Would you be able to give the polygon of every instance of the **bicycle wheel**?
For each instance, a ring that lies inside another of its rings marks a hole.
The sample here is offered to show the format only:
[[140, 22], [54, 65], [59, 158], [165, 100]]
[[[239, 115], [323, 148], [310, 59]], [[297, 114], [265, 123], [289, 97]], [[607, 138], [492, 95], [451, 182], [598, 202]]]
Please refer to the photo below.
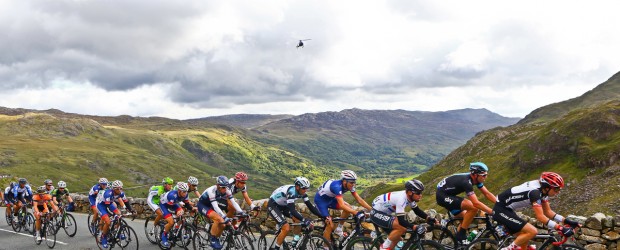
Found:
[[322, 250], [326, 247], [331, 250], [333, 248], [330, 242], [322, 236], [318, 235], [310, 235], [310, 237], [302, 249], [317, 250]]
[[432, 232], [432, 240], [437, 242], [447, 249], [456, 249], [457, 243], [457, 242], [452, 232], [447, 227], [443, 227], [439, 225], [432, 225], [429, 231]]
[[159, 237], [158, 236], [160, 232], [160, 227], [156, 226], [154, 226], [153, 221], [151, 218], [147, 218], [145, 221], [144, 227], [144, 231], [147, 239], [150, 243], [154, 244], [158, 244], [158, 241]]
[[[586, 249], [582, 247], [577, 245], [569, 244], [564, 244], [558, 247], [563, 250], [584, 250]], [[556, 248], [548, 248], [551, 249], [558, 249]]]
[[28, 212], [25, 217], [24, 225], [21, 227], [23, 227], [25, 231], [29, 232], [34, 233], [35, 229], [35, 223], [36, 221], [34, 216], [32, 213]]
[[135, 231], [132, 227], [128, 226], [123, 226], [121, 230], [119, 232], [117, 236], [118, 238], [117, 244], [123, 249], [139, 249], [139, 244], [138, 237]]
[[48, 221], [46, 224], [42, 233], [43, 233], [43, 239], [48, 247], [49, 248], [54, 248], [54, 247], [56, 243], [56, 233], [57, 231], [51, 221]]
[[181, 238], [177, 240], [177, 246], [187, 249], [190, 246], [195, 230], [190, 224], [185, 224], [182, 228], [178, 229], [180, 230], [179, 234]]
[[252, 243], [250, 238], [245, 233], [241, 232], [241, 233], [232, 236], [232, 242], [225, 242], [224, 247], [224, 249], [228, 249], [229, 250], [234, 249], [251, 250], [255, 250], [254, 246]]
[[430, 240], [419, 240], [421, 241], [417, 244], [413, 244], [407, 249], [412, 250], [441, 250], [445, 249], [442, 245], [437, 242]]
[[[10, 224], [14, 231], [17, 232], [21, 231], [21, 226], [23, 219], [18, 213], [17, 220], [18, 221], [15, 221], [11, 224]], [[15, 220], [14, 218], [13, 220]]]
[[98, 231], [98, 220], [93, 224], [91, 224], [92, 220], [92, 216], [93, 216], [92, 212], [89, 212], [89, 214], [87, 218], [87, 227], [92, 236], [95, 236], [96, 238]]
[[68, 213], [67, 213], [63, 216], [63, 220], [61, 221], [61, 225], [63, 228], [65, 232], [69, 237], [73, 237], [76, 235], [77, 231], [77, 224], [75, 219], [73, 215]]
[[6, 218], [7, 225], [13, 226], [12, 224], [13, 220], [12, 213], [8, 213], [10, 214], [5, 214], [5, 220]]
[[209, 239], [210, 235], [208, 231], [204, 228], [200, 228], [195, 231], [195, 232], [192, 239], [193, 248], [196, 249], [213, 249], [211, 248]]
[[[374, 243], [372, 238], [363, 236], [359, 236], [350, 240], [345, 247], [346, 250], [368, 250], [372, 248], [373, 243]], [[374, 248], [378, 249], [378, 246]]]
[[193, 219], [192, 224], [196, 229], [201, 228], [207, 228], [208, 223], [208, 219], [202, 214], [197, 212]]
[[243, 232], [250, 238], [252, 244], [254, 245], [259, 239], [262, 234], [262, 230], [259, 225], [251, 223], [248, 223], [244, 228]]
[[261, 235], [258, 240], [258, 250], [265, 250], [269, 249], [271, 243], [267, 241], [267, 235], [269, 235], [274, 236], [274, 241], [275, 239], [274, 233], [275, 235], [275, 232], [271, 230], [267, 230], [262, 232]]
[[495, 250], [500, 248], [500, 247], [497, 241], [493, 239], [485, 238], [479, 238], [470, 243], [468, 247], [466, 248], [469, 250]]

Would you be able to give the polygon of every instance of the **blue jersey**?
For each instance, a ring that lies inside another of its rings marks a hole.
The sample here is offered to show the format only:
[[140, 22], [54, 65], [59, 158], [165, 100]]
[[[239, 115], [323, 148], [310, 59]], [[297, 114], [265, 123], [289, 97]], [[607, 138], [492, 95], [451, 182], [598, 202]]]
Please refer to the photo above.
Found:
[[108, 206], [114, 203], [118, 197], [124, 197], [124, 193], [122, 191], [120, 195], [115, 195], [113, 191], [114, 190], [108, 189], [108, 190], [101, 191], [102, 195], [98, 196], [96, 202], [97, 200], [97, 205], [101, 205]]
[[106, 188], [101, 188], [100, 184], [95, 184], [89, 191], [89, 198], [96, 198], [99, 194], [100, 191], [104, 191], [107, 190], [107, 186]]
[[32, 197], [32, 191], [30, 186], [28, 185], [30, 184], [25, 184], [24, 187], [20, 187], [19, 185], [15, 185], [12, 192], [13, 192], [14, 198], [17, 199], [19, 195], [21, 198], [26, 197]]
[[163, 194], [160, 198], [160, 207], [163, 207], [173, 211], [176, 210], [181, 209], [181, 208], [178, 203], [180, 202], [189, 203], [188, 196], [187, 194], [184, 198], [179, 195], [177, 190], [172, 190], [168, 192]]
[[343, 185], [343, 181], [341, 180], [328, 180], [320, 187], [319, 188], [316, 194], [316, 196], [317, 196], [324, 200], [332, 200], [340, 196], [348, 191], [352, 193], [356, 193], [355, 187], [354, 187], [350, 190], [345, 189]]

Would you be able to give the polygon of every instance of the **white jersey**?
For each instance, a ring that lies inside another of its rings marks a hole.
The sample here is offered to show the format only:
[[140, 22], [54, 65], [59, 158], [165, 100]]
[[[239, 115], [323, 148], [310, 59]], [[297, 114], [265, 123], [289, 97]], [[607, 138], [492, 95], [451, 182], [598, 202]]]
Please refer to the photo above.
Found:
[[540, 192], [541, 186], [539, 180], [535, 180], [526, 182], [518, 186], [513, 187], [505, 191], [498, 195], [497, 204], [506, 207], [516, 210], [527, 207], [531, 207], [534, 203], [536, 206], [540, 206], [543, 201], [548, 201], [548, 196], [542, 196], [542, 193]]
[[377, 196], [373, 201], [372, 204], [373, 209], [389, 214], [393, 213], [400, 214], [405, 213], [405, 209], [408, 205], [413, 209], [417, 207], [417, 203], [414, 201], [409, 202], [406, 196], [406, 190], [400, 191], [392, 192]]

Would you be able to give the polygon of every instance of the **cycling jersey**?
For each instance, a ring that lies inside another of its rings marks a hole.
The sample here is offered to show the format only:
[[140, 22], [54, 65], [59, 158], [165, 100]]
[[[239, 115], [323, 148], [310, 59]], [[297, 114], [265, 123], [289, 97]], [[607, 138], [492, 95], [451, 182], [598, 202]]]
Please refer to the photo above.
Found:
[[150, 208], [154, 211], [155, 211], [160, 208], [160, 196], [166, 192], [162, 184], [158, 186], [152, 186], [149, 190], [149, 194], [147, 200], [147, 202]]
[[49, 203], [52, 199], [52, 196], [49, 194], [44, 194], [37, 194], [33, 196], [33, 206], [38, 206], [39, 210], [46, 210], [46, 212], [48, 201]]
[[97, 206], [97, 199], [102, 199], [97, 196], [102, 196], [104, 192], [104, 191], [108, 190], [106, 185], [106, 188], [101, 188], [100, 184], [95, 184], [89, 191], [89, 200], [91, 207]]
[[50, 187], [46, 186], [46, 190], [45, 192], [46, 194], [50, 194], [51, 196], [51, 194], [55, 189], [55, 187], [51, 186]]
[[201, 195], [198, 203], [199, 209], [205, 216], [212, 210], [218, 213], [222, 218], [226, 217], [226, 215], [217, 204], [218, 200], [221, 201], [225, 201], [230, 200], [234, 207], [237, 212], [241, 212], [241, 209], [234, 199], [232, 195], [232, 191], [227, 187], [225, 192], [223, 193], [220, 192], [217, 185], [213, 185], [205, 190]]
[[318, 190], [314, 198], [314, 201], [320, 213], [321, 217], [329, 217], [329, 212], [328, 208], [337, 209], [338, 207], [336, 197], [342, 197], [342, 194], [348, 191], [352, 193], [356, 193], [355, 187], [352, 188], [352, 190], [347, 190], [343, 184], [343, 180], [331, 180], [324, 182], [323, 184]]
[[540, 206], [542, 202], [548, 202], [548, 196], [542, 196], [540, 182], [537, 180], [532, 180], [524, 183], [518, 186], [513, 187], [499, 194], [496, 205], [503, 206], [515, 210], [521, 209], [526, 207], [539, 206]]
[[103, 189], [99, 192], [100, 194], [96, 199], [96, 205], [100, 216], [107, 216], [111, 213], [117, 213], [117, 208], [115, 202], [119, 197], [124, 197], [124, 193], [122, 192], [118, 195], [114, 194], [114, 190], [112, 189]]
[[51, 194], [52, 197], [56, 197], [57, 201], [63, 200], [62, 199], [62, 198], [69, 195], [69, 191], [66, 187], [64, 190], [56, 189], [53, 190]]
[[229, 181], [229, 188], [230, 188], [233, 195], [234, 195], [240, 192], [245, 193], [247, 192], [247, 185], [246, 185], [242, 188], [240, 188], [236, 187], [236, 180], [234, 178], [230, 178]]
[[10, 188], [12, 187], [6, 187], [4, 191], [4, 200], [6, 204], [12, 204], [17, 200], [14, 198], [13, 189]]
[[20, 199], [20, 200], [26, 197], [30, 197], [31, 198], [33, 193], [29, 184], [25, 184], [24, 187], [20, 187], [20, 185], [18, 185], [14, 186], [13, 190], [13, 194], [15, 199]]
[[167, 192], [160, 197], [160, 207], [163, 213], [163, 218], [167, 218], [173, 215], [169, 212], [171, 211], [175, 211], [176, 212], [183, 209], [181, 207], [178, 202], [184, 202], [185, 204], [189, 204], [188, 195], [182, 196], [178, 195], [178, 190], [172, 190], [168, 192]]
[[270, 199], [273, 199], [276, 204], [280, 206], [287, 206], [287, 204], [295, 203], [295, 200], [299, 198], [303, 198], [304, 202], [309, 200], [307, 194], [302, 195], [298, 193], [295, 189], [295, 185], [286, 185], [280, 187], [275, 190], [274, 191], [270, 197]]
[[[473, 185], [473, 181], [471, 177], [470, 173], [462, 173], [458, 174], [455, 174], [451, 176], [445, 178], [437, 184], [437, 190], [447, 195], [457, 195], [461, 193], [465, 192], [467, 196], [474, 194]], [[479, 189], [483, 187], [483, 183], [479, 183], [475, 185], [479, 188]]]
[[391, 213], [401, 214], [405, 213], [405, 209], [408, 205], [413, 209], [417, 208], [417, 203], [414, 201], [409, 202], [407, 198], [406, 191], [404, 190], [402, 191], [392, 192], [377, 196], [372, 203], [372, 208], [379, 211], [390, 214]]

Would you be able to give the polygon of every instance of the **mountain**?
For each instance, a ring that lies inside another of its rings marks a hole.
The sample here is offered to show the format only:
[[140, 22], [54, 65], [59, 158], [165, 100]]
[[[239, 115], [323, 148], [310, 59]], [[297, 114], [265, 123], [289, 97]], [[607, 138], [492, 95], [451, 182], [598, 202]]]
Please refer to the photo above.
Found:
[[[0, 108], [0, 176], [8, 174], [11, 178], [26, 177], [35, 186], [41, 184], [44, 179], [49, 178], [56, 182], [62, 179], [68, 183], [73, 192], [85, 192], [102, 176], [110, 180], [119, 179], [123, 181], [128, 192], [132, 195], [145, 196], [149, 186], [160, 182], [163, 177], [170, 176], [177, 181], [185, 181], [189, 175], [198, 177], [202, 189], [214, 184], [212, 176], [223, 175], [230, 176], [237, 171], [246, 171], [255, 185], [249, 187], [250, 194], [266, 198], [277, 186], [291, 182], [295, 176], [304, 175], [311, 179], [315, 185], [336, 174], [333, 170], [317, 167], [309, 160], [294, 153], [257, 142], [246, 136], [244, 130], [231, 127], [200, 122], [187, 123], [183, 121], [159, 117], [139, 118], [127, 116], [107, 117], [87, 116], [67, 113], [57, 110], [37, 111], [33, 110]], [[0, 179], [0, 185], [6, 185], [9, 179]]]
[[[539, 108], [514, 125], [503, 128], [495, 128], [480, 133], [449, 154], [429, 170], [418, 177], [427, 187], [425, 198], [421, 203], [422, 208], [438, 208], [434, 199], [435, 186], [443, 177], [460, 172], [467, 172], [469, 162], [483, 161], [491, 168], [485, 186], [496, 195], [511, 187], [527, 181], [537, 179], [542, 171], [555, 171], [563, 176], [567, 184], [563, 191], [556, 198], [552, 198], [552, 207], [555, 211], [565, 214], [576, 214], [587, 215], [595, 212], [620, 213], [620, 82], [617, 74], [606, 82], [577, 98]], [[383, 184], [368, 190], [365, 195], [368, 200], [383, 192], [402, 189], [402, 184]], [[446, 211], [442, 207], [439, 211]]]
[[397, 175], [420, 173], [438, 161], [451, 151], [464, 143], [478, 132], [494, 127], [511, 125], [517, 122], [519, 118], [506, 118], [485, 109], [466, 109], [441, 112], [432, 112], [397, 110], [372, 110], [349, 109], [338, 112], [325, 112], [313, 114], [305, 114], [277, 121], [252, 129], [256, 140], [269, 144], [274, 144], [300, 153], [321, 165], [335, 166], [341, 169], [352, 169], [364, 173], [373, 178], [390, 177]]
[[220, 124], [248, 129], [258, 127], [276, 121], [293, 117], [293, 115], [281, 115], [247, 114], [236, 114], [232, 115], [215, 116], [195, 119], [184, 120], [191, 123], [196, 122], [207, 122], [215, 124]]

